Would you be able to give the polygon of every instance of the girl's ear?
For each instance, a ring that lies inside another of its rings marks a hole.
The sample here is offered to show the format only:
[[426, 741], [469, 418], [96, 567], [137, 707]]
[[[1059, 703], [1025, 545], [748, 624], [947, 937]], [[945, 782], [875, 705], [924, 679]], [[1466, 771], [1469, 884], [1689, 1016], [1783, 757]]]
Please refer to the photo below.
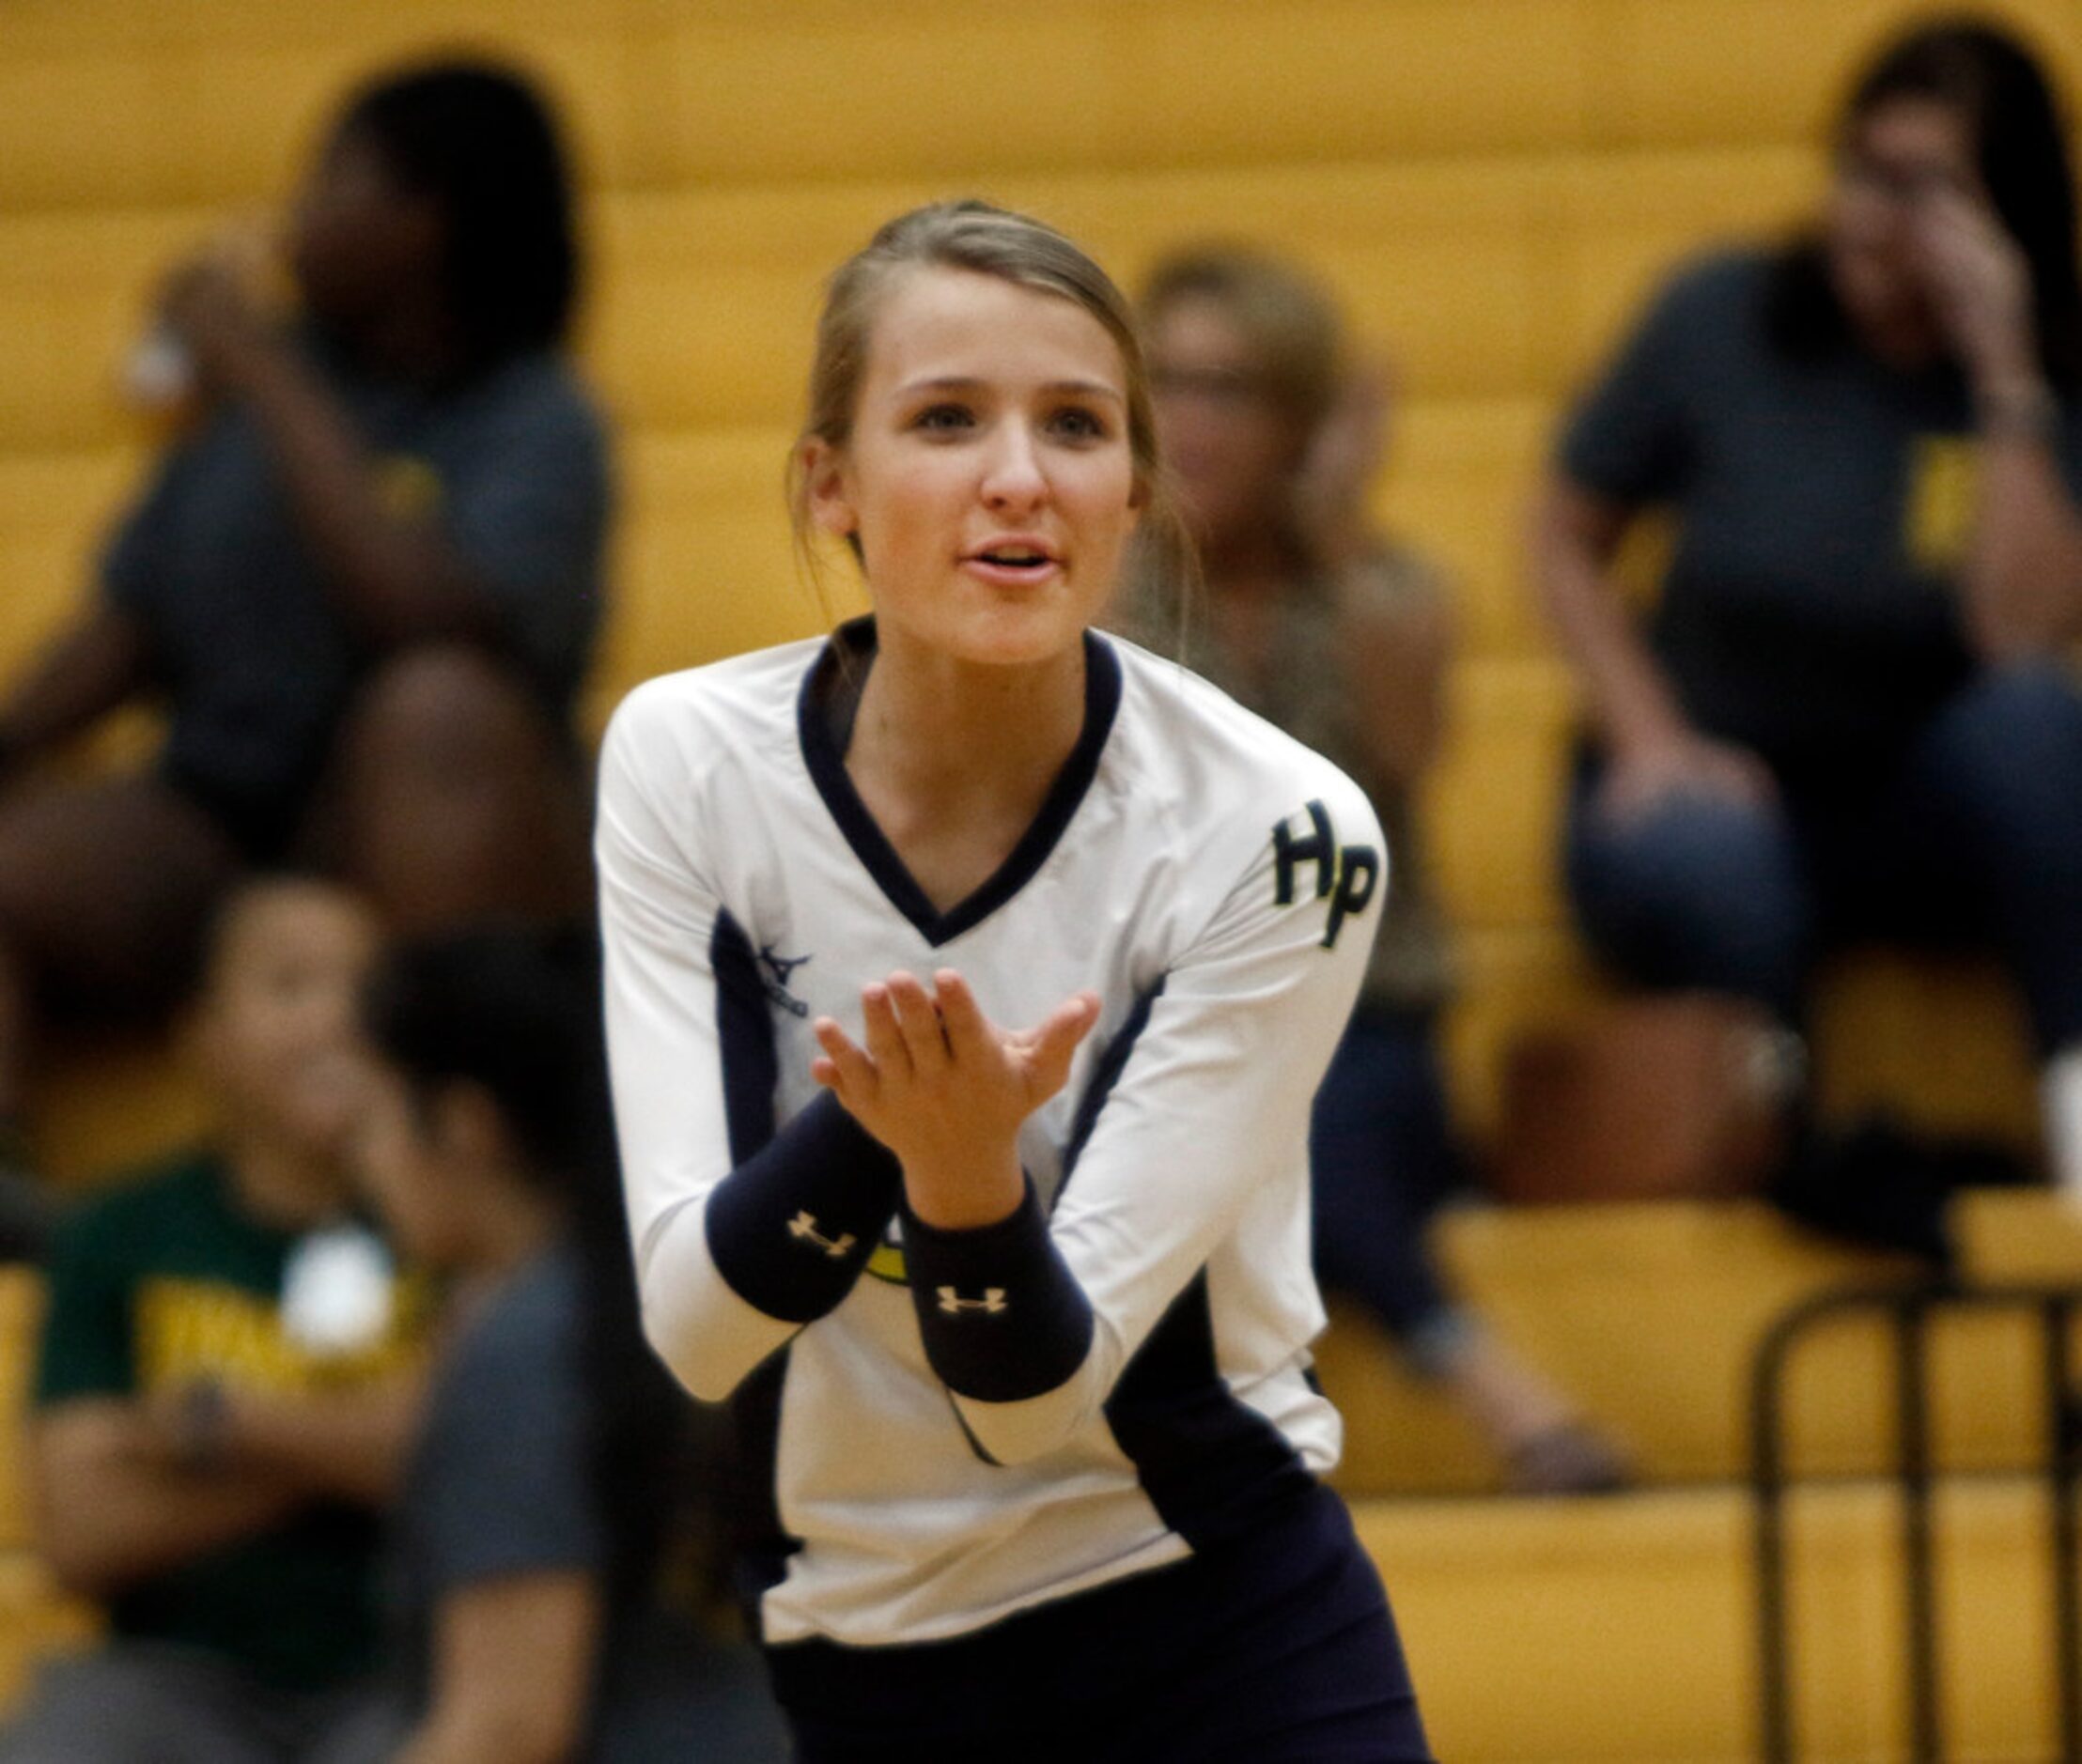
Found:
[[817, 529], [835, 537], [847, 537], [858, 533], [859, 520], [851, 498], [845, 456], [841, 450], [821, 437], [811, 437], [802, 443], [802, 480], [806, 487], [808, 511]]

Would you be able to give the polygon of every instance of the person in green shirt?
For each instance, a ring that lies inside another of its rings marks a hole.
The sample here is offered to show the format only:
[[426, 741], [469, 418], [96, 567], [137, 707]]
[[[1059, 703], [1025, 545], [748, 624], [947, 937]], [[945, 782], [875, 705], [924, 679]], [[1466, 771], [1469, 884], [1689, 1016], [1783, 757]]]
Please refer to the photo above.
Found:
[[376, 1577], [381, 1520], [416, 1414], [421, 1383], [417, 1310], [380, 1240], [356, 1218], [347, 1149], [365, 1106], [367, 1075], [355, 1032], [357, 993], [379, 945], [375, 920], [356, 897], [326, 882], [274, 878], [242, 888], [220, 918], [183, 1034], [217, 1106], [212, 1144], [87, 1203], [65, 1227], [53, 1266], [28, 1444], [40, 1547], [60, 1583], [106, 1606], [110, 1634], [100, 1648], [48, 1668], [0, 1750], [5, 1764], [238, 1764], [319, 1758], [359, 1720], [379, 1628]]

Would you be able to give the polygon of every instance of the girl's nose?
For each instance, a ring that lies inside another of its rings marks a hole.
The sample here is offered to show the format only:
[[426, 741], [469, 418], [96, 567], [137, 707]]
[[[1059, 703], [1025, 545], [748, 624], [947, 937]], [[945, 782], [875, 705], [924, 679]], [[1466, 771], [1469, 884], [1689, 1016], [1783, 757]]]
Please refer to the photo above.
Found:
[[1047, 481], [1033, 437], [1023, 424], [1010, 423], [1003, 426], [994, 442], [981, 487], [982, 497], [989, 506], [1032, 506], [1046, 497]]

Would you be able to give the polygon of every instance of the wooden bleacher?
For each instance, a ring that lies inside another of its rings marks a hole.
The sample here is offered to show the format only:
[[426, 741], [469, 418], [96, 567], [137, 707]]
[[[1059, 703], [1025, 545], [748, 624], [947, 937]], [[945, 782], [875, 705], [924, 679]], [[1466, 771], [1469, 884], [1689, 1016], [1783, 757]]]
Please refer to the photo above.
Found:
[[[1082, 0], [1024, 8], [919, 0], [345, 0], [324, 8], [261, 0], [9, 0], [0, 22], [0, 673], [9, 670], [83, 590], [101, 529], [151, 448], [111, 389], [157, 274], [222, 217], [278, 202], [333, 102], [367, 69], [433, 42], [502, 46], [537, 67], [567, 105], [587, 173], [594, 275], [583, 354], [622, 432], [614, 611], [586, 710], [591, 726], [641, 676], [820, 627], [828, 611], [798, 578], [779, 495], [819, 277], [891, 210], [926, 196], [975, 190], [1059, 218], [1131, 282], [1168, 243], [1211, 233], [1285, 245], [1321, 268], [1368, 342], [1398, 363], [1404, 394], [1378, 511], [1454, 570], [1465, 648], [1452, 687], [1455, 735], [1426, 809], [1442, 887], [1459, 929], [1467, 993], [1447, 1031], [1458, 1111], [1478, 1134], [1494, 1127], [1502, 1059], [1524, 1029], [1582, 1012], [1599, 984], [1567, 933], [1553, 856], [1571, 689], [1522, 591], [1520, 518], [1562, 400], [1668, 265], [1711, 240], [1778, 229], [1816, 193], [1825, 107], [1859, 52], [1912, 8], [1903, 0]], [[1748, 1656], [1737, 1406], [1747, 1354], [1776, 1308], [1833, 1279], [1887, 1266], [1800, 1239], [1760, 1210], [1740, 1205], [1455, 1215], [1443, 1230], [1447, 1260], [1500, 1328], [1630, 1439], [1655, 1492], [1596, 1508], [1469, 1501], [1492, 1475], [1454, 1421], [1348, 1319], [1326, 1344], [1325, 1373], [1351, 1419], [1346, 1482], [1396, 1595], [1443, 1756], [1475, 1761], [1733, 1758], [1748, 1743]], [[1905, 1098], [1928, 1119], [2028, 1142], [2033, 1108], [2012, 1000], [1982, 967], [1874, 961], [1847, 967], [1825, 998], [1820, 1076], [1831, 1107]], [[2024, 1564], [2018, 1344], [1975, 1326], [1943, 1348], [1946, 1462], [1971, 1475], [1956, 1524], [1971, 1547], [1956, 1596], [2012, 1612], [1981, 1622], [1958, 1698], [1985, 1758], [2043, 1750], [2043, 1689], [2020, 1677], [2036, 1606], [2016, 1592]], [[1817, 1757], [1882, 1756], [1883, 1496], [1857, 1482], [1815, 1505], [1809, 1522], [1837, 1551], [1808, 1598], [1851, 1695], [1810, 1710]], [[74, 1183], [147, 1153], [194, 1119], [180, 1074], [146, 1049], [69, 1051], [41, 1077], [36, 1127], [54, 1171]], [[1855, 1475], [1871, 1468], [1872, 1342], [1824, 1343], [1795, 1403], [1802, 1462]], [[0, 1697], [35, 1648], [80, 1630], [33, 1566], [9, 1431], [0, 1429]], [[1968, 1219], [1977, 1251], [2082, 1268], [2043, 1210], [2003, 1197]], [[0, 1279], [0, 1392], [18, 1392], [36, 1293]], [[2010, 0], [2071, 75], [2082, 44], [2075, 0]]]
[[[1817, 189], [1816, 129], [1841, 69], [1902, 7], [1752, 0], [1293, 0], [1241, 8], [1220, 0], [1119, 0], [987, 20], [961, 0], [919, 0], [867, 21], [835, 1], [616, 0], [571, 9], [521, 0], [369, 0], [315, 14], [238, 0], [148, 9], [128, 0], [20, 0], [0, 43], [0, 663], [20, 656], [80, 592], [104, 519], [132, 481], [150, 441], [112, 397], [115, 370], [158, 272], [219, 217], [279, 199], [327, 108], [358, 73], [412, 46], [458, 39], [503, 45], [538, 67], [567, 101], [589, 177], [594, 279], [583, 353], [625, 434], [615, 615], [588, 705], [594, 726], [630, 681], [660, 669], [816, 628], [827, 613], [798, 578], [777, 497], [819, 277], [884, 214], [930, 193], [976, 188], [1062, 218], [1131, 281], [1166, 243], [1207, 232], [1268, 239], [1314, 261], [1348, 303], [1360, 334], [1400, 364], [1406, 390], [1380, 512], [1455, 569], [1467, 646], [1453, 692], [1457, 729], [1429, 809], [1444, 889], [1461, 926], [1470, 985], [1450, 1040], [1462, 1114], [1478, 1130], [1494, 1121], [1498, 1060], [1522, 1028], [1579, 1004], [1591, 982], [1563, 930], [1551, 853], [1570, 690], [1521, 589], [1517, 518], [1562, 399], [1664, 268], [1708, 240], [1779, 227]], [[1898, 1037], [1875, 1076], [1867, 1031], [1845, 1035], [1844, 1094], [1941, 1087], [1959, 1062]], [[132, 1141], [81, 1119], [61, 1078], [42, 1127], [60, 1173], [81, 1179]], [[2063, 54], [2082, 35], [2070, 4], [2010, 8]], [[1991, 1113], [2012, 1137], [2030, 1134], [2029, 1103], [2012, 1058]], [[2001, 1022], [1977, 978], [1961, 988], [1976, 1026]]]
[[[1546, 1764], [1744, 1764], [1756, 1756], [1755, 1631], [1749, 1602], [1750, 1516], [1741, 1492], [1712, 1486], [1652, 1491], [1616, 1501], [1520, 1502], [1442, 1500], [1363, 1503], [1355, 1510], [1360, 1535], [1384, 1571], [1439, 1757]], [[2044, 1492], [2026, 1478], [2001, 1477], [1949, 1483], [1936, 1510], [1950, 1651], [1944, 1680], [1950, 1756], [1982, 1764], [2034, 1764], [2056, 1756], [2043, 1546]], [[1796, 1499], [1790, 1524], [1799, 1564], [1792, 1608], [1802, 1652], [1796, 1710], [1804, 1759], [1882, 1764], [1907, 1757], [1895, 1598], [1898, 1505], [1882, 1484], [1822, 1484]]]
[[[1908, 1259], [1828, 1244], [1791, 1227], [1769, 1207], [1743, 1202], [1584, 1206], [1520, 1211], [1475, 1209], [1446, 1217], [1439, 1231], [1442, 1258], [1489, 1323], [1627, 1441], [1643, 1482], [1669, 1487], [1738, 1483], [1747, 1474], [1748, 1377], [1756, 1348], [1775, 1320], [1800, 1301], [1842, 1284], [1913, 1279], [1919, 1271]], [[1367, 1319], [1341, 1308], [1318, 1354], [1322, 1379], [1347, 1419], [1346, 1455], [1336, 1480], [1355, 1499], [1462, 1494], [1489, 1486], [1498, 1473], [1439, 1395], [1412, 1381]], [[1934, 1331], [1934, 1462], [1944, 1472], [1978, 1475], [2026, 1471], [2044, 1462], [2038, 1338], [2017, 1316], [1946, 1318]], [[1801, 1352], [1789, 1391], [1788, 1468], [1802, 1477], [1866, 1477], [1885, 1472], [1893, 1445], [1889, 1346], [1877, 1328], [1862, 1323], [1833, 1328]], [[1954, 1210], [1965, 1273], [1996, 1280], [2082, 1280], [2082, 1226], [2040, 1190], [1969, 1195]]]
[[[1442, 1757], [1550, 1764], [1732, 1764], [1756, 1756], [1757, 1634], [1752, 1602], [1754, 1533], [1743, 1413], [1752, 1350], [1783, 1308], [1841, 1282], [1887, 1280], [1906, 1271], [1882, 1257], [1818, 1247], [1750, 1208], [1663, 1205], [1468, 1217], [1448, 1225], [1448, 1257], [1502, 1330], [1635, 1442], [1647, 1486], [1623, 1498], [1545, 1502], [1468, 1499], [1475, 1462], [1437, 1402], [1401, 1379], [1362, 1329], [1332, 1330], [1322, 1369], [1359, 1441], [1341, 1476], [1365, 1541], [1383, 1569]], [[2055, 1756], [2046, 1453], [2038, 1398], [2041, 1344], [2004, 1318], [1942, 1322], [1933, 1334], [1936, 1526], [1947, 1729], [1956, 1757], [2020, 1764]], [[1806, 1481], [1789, 1500], [1795, 1719], [1807, 1759], [1879, 1761], [1907, 1756], [1900, 1608], [1900, 1499], [1882, 1473], [1895, 1417], [1885, 1346], [1867, 1327], [1843, 1327], [1818, 1338], [1798, 1356], [1788, 1412], [1791, 1465]], [[2040, 1192], [1972, 1196], [1956, 1213], [1965, 1276], [1997, 1282], [2082, 1280], [2082, 1224]]]

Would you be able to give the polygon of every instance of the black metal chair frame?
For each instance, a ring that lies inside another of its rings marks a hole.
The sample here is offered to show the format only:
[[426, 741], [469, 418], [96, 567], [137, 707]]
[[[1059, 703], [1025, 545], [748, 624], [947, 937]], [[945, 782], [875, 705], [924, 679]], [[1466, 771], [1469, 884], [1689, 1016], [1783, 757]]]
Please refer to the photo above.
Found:
[[1786, 1371], [1796, 1349], [1818, 1326], [1852, 1316], [1876, 1317], [1891, 1326], [1897, 1414], [1892, 1477], [1902, 1494], [1901, 1547], [1905, 1585], [1904, 1617], [1911, 1764], [1941, 1764], [1945, 1757], [1936, 1561], [1932, 1518], [1935, 1474], [1932, 1454], [1928, 1345], [1933, 1316], [1955, 1310], [2015, 1310], [2038, 1316], [2042, 1341], [2041, 1370], [2049, 1447], [2042, 1470], [2050, 1507], [2049, 1556], [2055, 1586], [2054, 1628], [2059, 1764], [2082, 1764], [2082, 1587], [2078, 1587], [2074, 1487], [2080, 1454], [2071, 1347], [2074, 1321], [2082, 1310], [2082, 1287], [1933, 1282], [1834, 1288], [1794, 1306], [1768, 1330], [1754, 1357], [1750, 1396], [1751, 1478], [1755, 1509], [1756, 1594], [1760, 1669], [1761, 1755], [1766, 1764], [1795, 1764], [1796, 1750], [1792, 1695], [1794, 1649], [1788, 1595], [1787, 1498], [1795, 1480], [1786, 1465], [1783, 1410]]

